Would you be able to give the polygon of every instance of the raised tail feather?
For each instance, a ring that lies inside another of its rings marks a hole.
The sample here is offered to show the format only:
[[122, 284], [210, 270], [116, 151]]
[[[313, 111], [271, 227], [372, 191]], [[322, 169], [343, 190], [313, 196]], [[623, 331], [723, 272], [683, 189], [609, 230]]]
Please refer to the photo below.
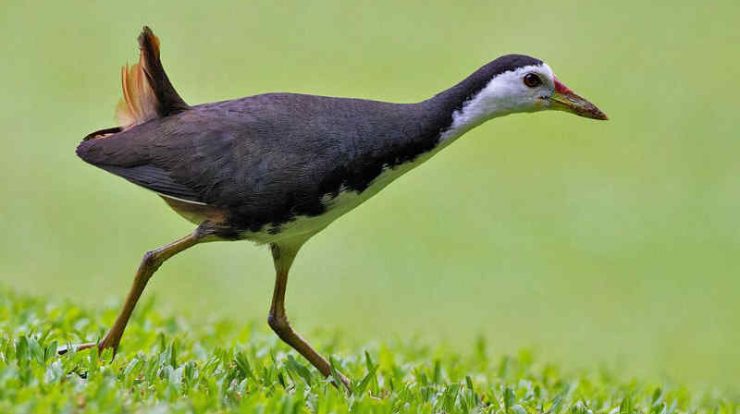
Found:
[[123, 98], [116, 109], [120, 126], [98, 130], [86, 136], [77, 148], [76, 154], [85, 161], [126, 179], [134, 183], [184, 203], [198, 204], [198, 194], [185, 185], [179, 183], [172, 179], [167, 171], [150, 164], [145, 151], [141, 149], [133, 137], [139, 136], [136, 131], [130, 131], [131, 137], [119, 133], [147, 121], [172, 115], [190, 109], [174, 89], [163, 69], [159, 54], [159, 40], [148, 27], [144, 27], [138, 39], [140, 51], [140, 58], [138, 63], [131, 66], [125, 65], [122, 70]]
[[[182, 99], [172, 85], [161, 63], [159, 50], [160, 42], [149, 27], [145, 26], [138, 38], [140, 53], [139, 62], [130, 66], [126, 64], [121, 70], [122, 80], [123, 98], [119, 103], [116, 111], [116, 115], [122, 130], [132, 127], [158, 117], [163, 117], [183, 111], [189, 108], [188, 104]], [[93, 138], [106, 135], [93, 133], [85, 139]], [[103, 131], [110, 133], [114, 129], [108, 129]]]

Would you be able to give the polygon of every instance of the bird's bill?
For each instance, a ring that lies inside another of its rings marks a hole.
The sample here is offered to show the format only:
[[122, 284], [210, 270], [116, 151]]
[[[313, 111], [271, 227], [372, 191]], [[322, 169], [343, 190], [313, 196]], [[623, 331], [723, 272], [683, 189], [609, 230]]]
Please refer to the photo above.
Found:
[[551, 102], [550, 109], [565, 111], [583, 117], [600, 120], [607, 120], [609, 117], [593, 104], [575, 93], [559, 81], [555, 79], [555, 90], [552, 96], [549, 98]]

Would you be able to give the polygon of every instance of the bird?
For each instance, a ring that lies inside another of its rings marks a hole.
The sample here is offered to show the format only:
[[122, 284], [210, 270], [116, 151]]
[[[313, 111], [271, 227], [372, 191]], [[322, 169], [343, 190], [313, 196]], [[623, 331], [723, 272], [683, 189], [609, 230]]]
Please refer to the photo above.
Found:
[[180, 239], [145, 253], [117, 318], [105, 336], [97, 342], [78, 344], [74, 349], [111, 349], [115, 355], [130, 317], [149, 280], [166, 260], [196, 245], [207, 242], [247, 240], [270, 247], [275, 269], [275, 282], [267, 323], [279, 338], [309, 361], [322, 375], [350, 387], [350, 381], [334, 369], [290, 324], [284, 305], [289, 272], [300, 249], [312, 237], [400, 177], [426, 161], [473, 128], [491, 119], [511, 114], [555, 110], [603, 121], [608, 117], [594, 105], [565, 86], [543, 60], [520, 54], [506, 54], [480, 67], [457, 84], [422, 101], [413, 103], [393, 103], [372, 100], [290, 93], [268, 93], [231, 100], [195, 105], [187, 104], [173, 86], [160, 60], [160, 39], [145, 25], [138, 38], [139, 63], [124, 66], [121, 73], [123, 96], [116, 110], [118, 126], [98, 130], [85, 136], [75, 152], [84, 161], [159, 195], [169, 207], [196, 226], [193, 231]]

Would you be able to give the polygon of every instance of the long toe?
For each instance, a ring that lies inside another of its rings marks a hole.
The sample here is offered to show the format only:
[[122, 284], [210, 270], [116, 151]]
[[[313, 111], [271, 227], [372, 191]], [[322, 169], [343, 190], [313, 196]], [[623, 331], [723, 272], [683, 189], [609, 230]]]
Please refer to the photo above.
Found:
[[99, 344], [92, 342], [86, 343], [66, 346], [62, 346], [57, 349], [57, 355], [63, 355], [71, 351], [80, 351], [92, 348], [97, 346]]
[[351, 382], [346, 376], [341, 373], [337, 372], [337, 374], [343, 385], [348, 393], [352, 393]]

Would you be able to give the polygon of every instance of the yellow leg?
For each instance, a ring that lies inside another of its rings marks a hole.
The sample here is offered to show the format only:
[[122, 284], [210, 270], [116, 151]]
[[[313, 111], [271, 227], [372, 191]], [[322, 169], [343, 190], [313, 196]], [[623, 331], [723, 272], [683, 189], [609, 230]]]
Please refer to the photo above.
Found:
[[[286, 343], [296, 350], [304, 357], [326, 377], [331, 375], [330, 363], [322, 356], [290, 326], [285, 310], [284, 301], [289, 270], [301, 244], [297, 246], [271, 244], [276, 273], [276, 279], [270, 311], [268, 318], [268, 323], [275, 333]], [[346, 389], [350, 391], [350, 381], [339, 372], [339, 377]]]
[[[202, 241], [202, 237], [197, 229], [194, 233], [160, 248], [147, 252], [142, 259], [129, 292], [125, 301], [122, 309], [112, 327], [105, 336], [99, 343], [89, 343], [81, 344], [75, 347], [77, 350], [81, 350], [96, 347], [101, 351], [105, 349], [112, 349], [115, 355], [123, 334], [131, 315], [149, 280], [160, 266], [167, 260], [173, 256], [197, 244]], [[57, 353], [62, 354], [67, 352], [68, 348], [61, 348]]]

